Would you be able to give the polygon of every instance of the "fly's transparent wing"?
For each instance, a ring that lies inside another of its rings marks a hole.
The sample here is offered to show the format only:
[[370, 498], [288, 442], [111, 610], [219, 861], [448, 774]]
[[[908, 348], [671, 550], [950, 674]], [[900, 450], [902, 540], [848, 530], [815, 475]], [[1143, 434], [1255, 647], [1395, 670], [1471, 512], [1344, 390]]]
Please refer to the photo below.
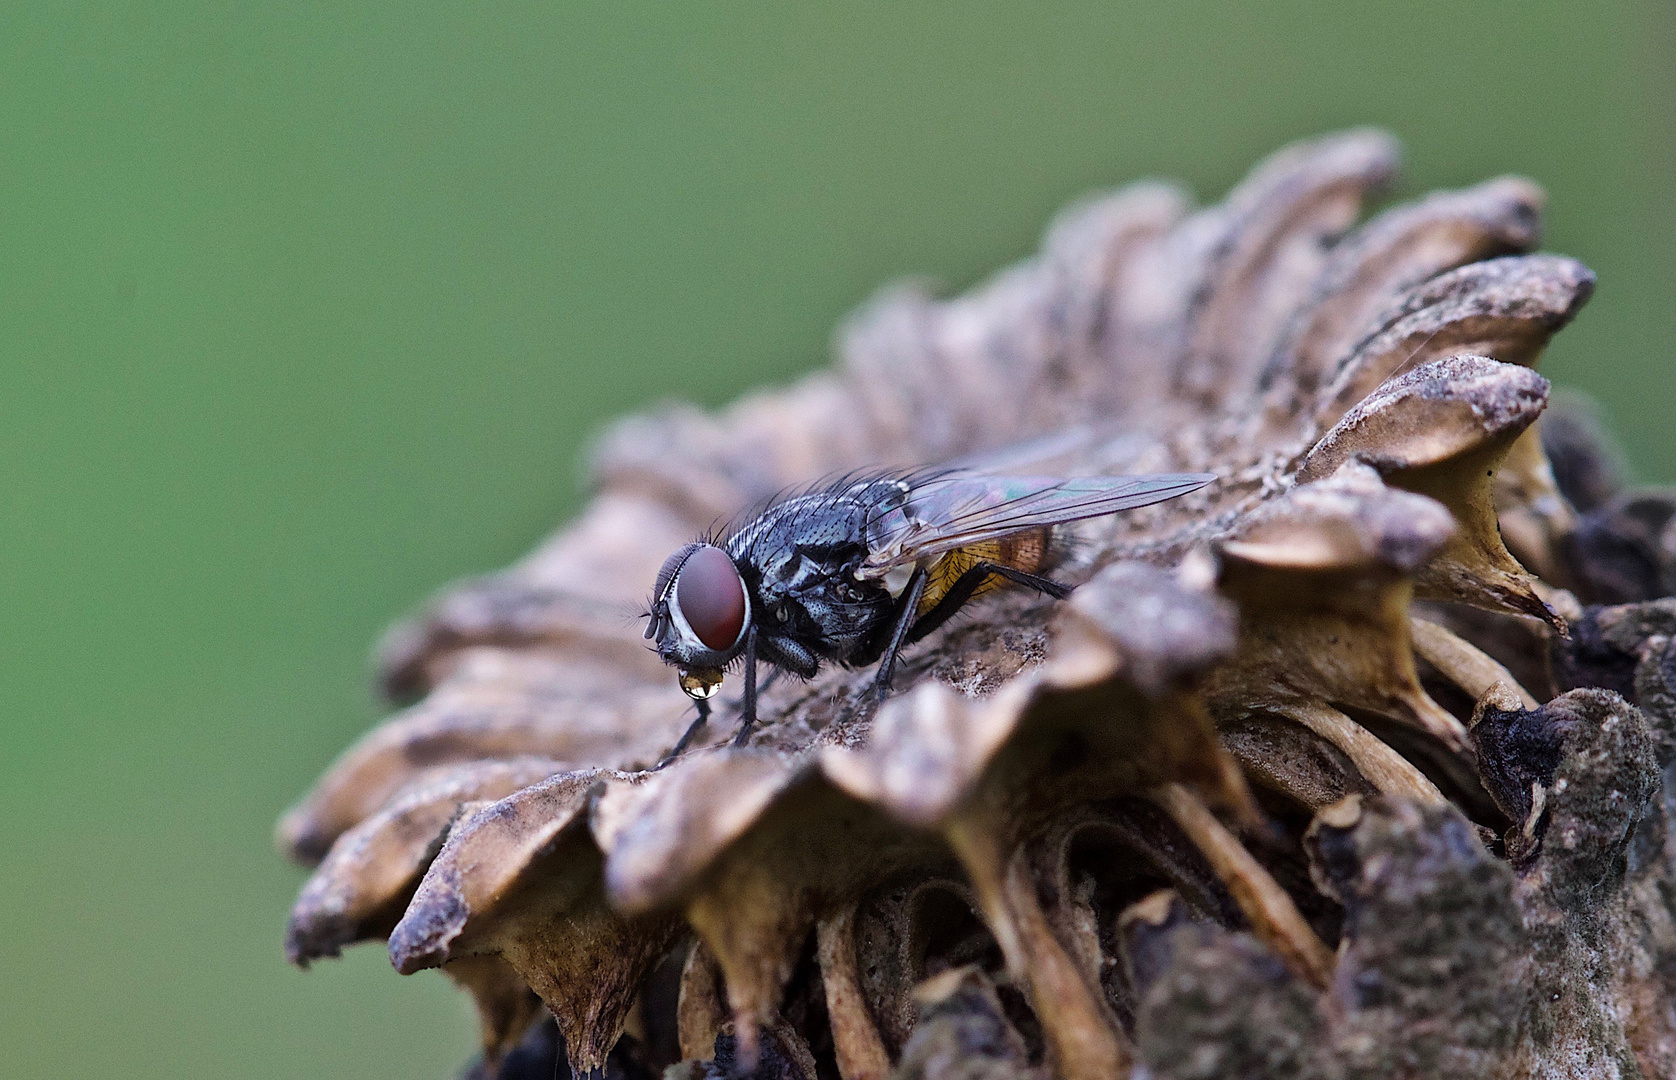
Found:
[[870, 553], [860, 573], [867, 577], [881, 577], [896, 567], [1020, 531], [1088, 519], [1164, 501], [1194, 491], [1215, 479], [1215, 474], [1193, 473], [1113, 477], [1062, 478], [995, 476], [959, 470], [907, 477], [905, 498], [867, 523]]

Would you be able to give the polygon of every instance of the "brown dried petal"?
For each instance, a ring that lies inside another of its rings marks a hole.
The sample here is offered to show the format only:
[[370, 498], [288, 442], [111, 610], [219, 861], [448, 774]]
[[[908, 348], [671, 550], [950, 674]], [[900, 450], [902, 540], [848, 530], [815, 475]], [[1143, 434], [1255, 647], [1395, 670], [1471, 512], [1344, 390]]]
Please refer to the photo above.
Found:
[[1601, 507], [1625, 487], [1629, 470], [1622, 450], [1609, 433], [1594, 403], [1574, 392], [1558, 391], [1541, 425], [1541, 444], [1559, 490], [1567, 502], [1579, 513], [1588, 513]]
[[861, 978], [856, 948], [854, 906], [844, 906], [820, 920], [817, 931], [817, 956], [821, 971], [823, 989], [838, 1068], [843, 1080], [884, 1080], [891, 1072], [890, 1056], [869, 1009]]
[[1593, 603], [1622, 604], [1664, 597], [1676, 590], [1676, 490], [1633, 489], [1616, 496], [1577, 520], [1563, 555], [1572, 582], [1583, 600]]
[[1576, 588], [1566, 561], [1569, 540], [1576, 527], [1577, 515], [1560, 492], [1543, 447], [1543, 433], [1552, 409], [1549, 414], [1515, 440], [1494, 476], [1494, 497], [1503, 541], [1516, 560], [1549, 586]]
[[[611, 900], [631, 913], [678, 904], [722, 967], [739, 1037], [748, 1046], [756, 1025], [769, 1022], [801, 949], [819, 919], [927, 849], [928, 841], [910, 836], [826, 781], [813, 760], [800, 767], [773, 753], [735, 751], [697, 755], [639, 785], [612, 791], [599, 807], [595, 829], [608, 856], [605, 873]], [[813, 834], [823, 837], [821, 845], [810, 845]]]
[[829, 373], [816, 373], [784, 391], [750, 394], [715, 417], [686, 405], [672, 405], [657, 413], [630, 417], [613, 426], [594, 449], [589, 470], [592, 483], [603, 491], [634, 495], [664, 503], [688, 521], [691, 529], [708, 528], [791, 483], [802, 482], [860, 460], [894, 461], [899, 455], [889, 442], [870, 442], [873, 423], [847, 382]]
[[1234, 652], [1238, 618], [1233, 605], [1214, 593], [1188, 587], [1174, 575], [1143, 563], [1117, 563], [1103, 570], [1074, 593], [1069, 605], [1072, 612], [1088, 621], [1095, 632], [1102, 634], [1119, 658], [1122, 676], [1151, 696], [1160, 696], [1183, 679], [1196, 675]]
[[1429, 663], [1475, 701], [1492, 687], [1501, 686], [1513, 692], [1525, 708], [1535, 708], [1539, 703], [1535, 697], [1525, 690], [1505, 667], [1471, 643], [1438, 624], [1419, 618], [1410, 618], [1411, 635], [1416, 655]]
[[1515, 440], [1536, 419], [1547, 401], [1548, 382], [1529, 369], [1470, 355], [1431, 362], [1389, 380], [1344, 416], [1309, 452], [1298, 472], [1298, 483], [1308, 483], [1333, 473], [1347, 460], [1357, 460], [1375, 468], [1390, 485], [1433, 497], [1449, 508], [1458, 526], [1440, 551], [1417, 570], [1416, 594], [1423, 598], [1455, 601], [1542, 618], [1564, 626], [1532, 590], [1533, 580], [1509, 555], [1501, 538], [1493, 497], [1493, 475]]
[[285, 946], [288, 959], [302, 966], [321, 957], [336, 956], [345, 945], [387, 934], [400, 918], [422, 874], [441, 847], [448, 828], [462, 810], [499, 799], [562, 770], [564, 766], [547, 759], [517, 757], [506, 761], [481, 761], [429, 771], [397, 794], [385, 807], [341, 836], [302, 890], [292, 910]]
[[479, 644], [548, 649], [622, 669], [625, 676], [662, 677], [661, 664], [645, 645], [633, 601], [644, 592], [667, 553], [690, 539], [696, 525], [665, 507], [641, 497], [606, 493], [592, 502], [583, 514], [509, 569], [445, 588], [418, 617], [393, 625], [376, 649], [380, 685], [391, 699], [402, 701], [432, 689], [451, 669], [460, 651]]
[[1160, 782], [1182, 776], [1202, 785], [1220, 800], [1246, 807], [1246, 796], [1190, 697], [1176, 690], [1151, 700], [1117, 675], [1123, 654], [1096, 623], [1090, 620], [1070, 626], [1059, 655], [1038, 673], [1018, 679], [975, 708], [932, 683], [882, 708], [869, 746], [859, 753], [831, 748], [824, 753], [826, 769], [843, 787], [913, 823], [939, 824], [972, 880], [978, 902], [1015, 976], [1027, 984], [1055, 1066], [1064, 1074], [1091, 1077], [1119, 1076], [1128, 1058], [1121, 1037], [1091, 973], [1059, 942], [1036, 897], [1017, 831], [1073, 799], [1145, 792]]
[[[1060, 333], [1061, 352], [1047, 359], [1037, 374], [1038, 383], [1022, 395], [1026, 427], [1046, 429], [1108, 417], [1122, 409], [1129, 390], [1112, 377], [1117, 299], [1142, 252], [1180, 222], [1190, 207], [1190, 197], [1176, 185], [1152, 181], [1134, 184], [1072, 206], [1058, 215], [1049, 227], [1043, 243], [1043, 260], [1057, 280], [1050, 317]], [[1040, 415], [1044, 396], [1054, 404], [1057, 415]]]
[[1332, 953], [1303, 918], [1292, 899], [1245, 848], [1188, 790], [1178, 784], [1167, 784], [1154, 797], [1206, 857], [1227, 887], [1250, 923], [1255, 936], [1271, 949], [1294, 974], [1316, 986], [1324, 986], [1332, 973]]
[[535, 653], [482, 648], [463, 653], [457, 668], [429, 697], [368, 733], [341, 756], [304, 801], [283, 818], [278, 828], [280, 846], [300, 862], [318, 862], [338, 836], [375, 811], [421, 770], [449, 763], [534, 754], [564, 761], [626, 766], [655, 762], [679, 736], [688, 702], [670, 678], [654, 684], [623, 686], [617, 673], [596, 664]]
[[924, 979], [950, 969], [976, 963], [993, 975], [1006, 976], [998, 944], [983, 922], [969, 884], [953, 859], [935, 860], [892, 877], [869, 892], [856, 906], [854, 937], [858, 958], [858, 979], [879, 1034], [891, 1055], [899, 1055], [919, 1016], [911, 990]]
[[1519, 177], [1503, 177], [1460, 191], [1434, 193], [1416, 202], [1392, 208], [1368, 221], [1335, 246], [1312, 295], [1272, 356], [1265, 375], [1275, 392], [1289, 398], [1316, 393], [1323, 376], [1354, 348], [1359, 339], [1399, 294], [1446, 270], [1487, 258], [1529, 251], [1538, 241], [1544, 193], [1535, 185]]
[[1279, 714], [1304, 727], [1347, 756], [1360, 778], [1377, 791], [1413, 799], [1421, 803], [1443, 804], [1446, 800], [1435, 784], [1412, 763], [1395, 750], [1345, 714], [1325, 704], [1300, 701], [1270, 706]]
[[1177, 392], [1189, 398], [1222, 401], [1237, 400], [1250, 391], [1280, 332], [1310, 293], [1328, 258], [1325, 241], [1353, 225], [1365, 196], [1384, 187], [1396, 173], [1400, 150], [1394, 139], [1382, 132], [1364, 130], [1335, 134], [1290, 146], [1261, 164], [1217, 209], [1222, 227], [1212, 265], [1189, 314], [1188, 359], [1177, 375]]
[[631, 783], [635, 778], [602, 769], [557, 775], [476, 812], [455, 827], [390, 938], [390, 954], [395, 967], [405, 974], [467, 956], [499, 955], [538, 993], [558, 1020], [573, 1070], [599, 1070], [617, 1039], [646, 971], [675, 943], [679, 923], [664, 915], [625, 920], [608, 909], [603, 893], [602, 858], [587, 827], [587, 808], [604, 782]]
[[1568, 323], [1593, 292], [1595, 275], [1577, 261], [1547, 254], [1501, 258], [1473, 263], [1441, 275], [1411, 291], [1381, 318], [1378, 328], [1341, 361], [1324, 394], [1318, 418], [1323, 427], [1331, 425], [1387, 379], [1438, 358], [1462, 354], [1485, 355], [1504, 362], [1532, 366], [1553, 333]]
[[1255, 712], [1221, 721], [1218, 725], [1219, 738], [1226, 751], [1237, 761], [1247, 779], [1255, 788], [1278, 794], [1313, 812], [1350, 794], [1371, 793], [1376, 790], [1344, 752], [1297, 721], [1271, 712]]

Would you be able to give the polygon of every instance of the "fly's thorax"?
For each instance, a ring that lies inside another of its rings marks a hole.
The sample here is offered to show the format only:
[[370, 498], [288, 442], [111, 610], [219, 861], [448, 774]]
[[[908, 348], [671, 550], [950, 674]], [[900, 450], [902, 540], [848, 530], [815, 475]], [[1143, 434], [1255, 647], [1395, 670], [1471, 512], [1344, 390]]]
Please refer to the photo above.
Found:
[[757, 561], [746, 567], [747, 578], [752, 578], [758, 633], [765, 636], [795, 641], [806, 651], [828, 659], [844, 659], [872, 633], [880, 619], [887, 618], [891, 599], [876, 583], [859, 581], [854, 573], [866, 553], [853, 535], [847, 536], [828, 530], [826, 538], [841, 538], [840, 542], [825, 544], [792, 542], [775, 548], [759, 543], [754, 550]]

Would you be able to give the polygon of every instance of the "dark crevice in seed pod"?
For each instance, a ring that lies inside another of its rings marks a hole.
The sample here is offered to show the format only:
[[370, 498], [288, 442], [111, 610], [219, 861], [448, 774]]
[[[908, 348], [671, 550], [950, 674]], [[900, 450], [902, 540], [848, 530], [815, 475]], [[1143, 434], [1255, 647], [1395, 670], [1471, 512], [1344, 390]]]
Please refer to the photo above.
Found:
[[1473, 821], [1496, 827], [1505, 826], [1505, 820], [1484, 786], [1472, 760], [1425, 733], [1395, 722], [1385, 716], [1343, 705], [1345, 712], [1421, 770], [1444, 795]]

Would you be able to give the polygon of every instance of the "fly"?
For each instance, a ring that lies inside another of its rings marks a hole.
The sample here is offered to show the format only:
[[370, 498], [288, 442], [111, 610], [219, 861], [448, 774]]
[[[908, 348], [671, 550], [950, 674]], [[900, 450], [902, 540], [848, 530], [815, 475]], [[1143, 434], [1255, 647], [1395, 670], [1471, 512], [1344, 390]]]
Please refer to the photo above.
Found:
[[899, 652], [937, 629], [973, 598], [1008, 583], [1063, 600], [1072, 587], [1049, 577], [1057, 526], [1164, 501], [1196, 490], [1215, 478], [1203, 473], [1077, 478], [997, 476], [970, 469], [947, 468], [839, 479], [818, 489], [779, 499], [731, 533], [687, 545], [670, 556], [656, 576], [646, 633], [663, 661], [677, 669], [680, 687], [697, 702], [698, 715], [665, 760], [678, 756], [707, 722], [726, 669], [737, 664], [743, 671], [742, 719], [733, 745], [742, 745], [755, 727], [759, 663], [809, 679], [828, 661], [855, 668], [878, 662], [872, 693], [881, 701], [887, 696]]

